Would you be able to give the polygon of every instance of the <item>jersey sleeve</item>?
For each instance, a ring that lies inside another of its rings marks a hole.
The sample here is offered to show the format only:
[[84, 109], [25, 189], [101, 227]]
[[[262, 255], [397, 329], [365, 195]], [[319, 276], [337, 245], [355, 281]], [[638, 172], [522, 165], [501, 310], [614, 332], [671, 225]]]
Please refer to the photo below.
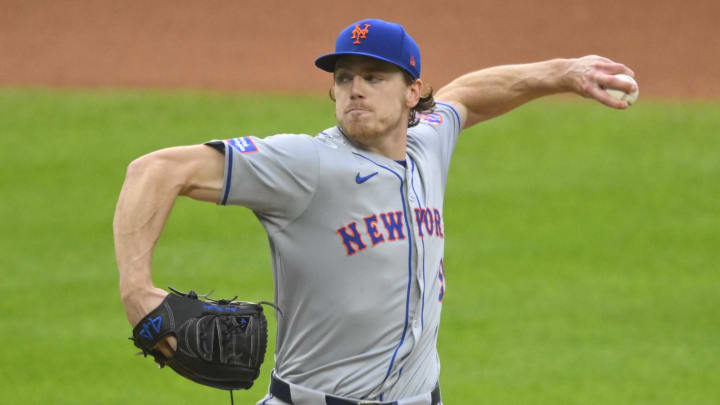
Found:
[[218, 205], [240, 205], [252, 209], [270, 230], [280, 230], [304, 211], [316, 190], [318, 178], [318, 156], [315, 144], [310, 136], [304, 135], [281, 134], [268, 137], [263, 139], [251, 136], [218, 141], [210, 141], [205, 144], [225, 151], [225, 165], [223, 187]]
[[409, 142], [414, 142], [418, 144], [419, 148], [426, 152], [426, 157], [434, 156], [439, 160], [438, 164], [442, 169], [445, 178], [449, 169], [450, 160], [455, 148], [461, 129], [461, 121], [458, 112], [449, 104], [441, 102], [437, 102], [431, 113], [418, 114], [419, 124], [409, 130], [410, 137]]
[[[443, 161], [449, 162], [457, 142], [461, 129], [461, 121], [458, 112], [449, 104], [441, 102], [437, 102], [432, 114], [421, 116], [421, 122], [433, 126], [438, 134], [438, 146], [442, 153]], [[439, 119], [439, 125], [432, 125]]]

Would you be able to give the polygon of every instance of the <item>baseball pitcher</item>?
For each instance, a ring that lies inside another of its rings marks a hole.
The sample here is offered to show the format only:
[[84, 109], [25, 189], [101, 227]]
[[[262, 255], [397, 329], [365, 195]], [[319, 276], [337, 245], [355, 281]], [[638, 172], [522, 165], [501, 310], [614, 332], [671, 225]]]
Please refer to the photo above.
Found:
[[[258, 405], [357, 404], [441, 405], [440, 362], [436, 348], [443, 298], [446, 291], [443, 253], [445, 240], [444, 197], [450, 161], [462, 130], [511, 110], [535, 98], [570, 91], [617, 109], [627, 108], [627, 102], [612, 97], [603, 89], [612, 87], [632, 94], [637, 85], [615, 78], [615, 74], [635, 75], [628, 67], [599, 56], [551, 60], [529, 64], [501, 66], [472, 72], [457, 78], [433, 94], [421, 81], [421, 54], [417, 44], [401, 25], [377, 19], [365, 19], [351, 24], [338, 35], [334, 52], [317, 58], [316, 66], [332, 75], [331, 97], [335, 104], [336, 125], [313, 134], [280, 134], [262, 139], [250, 136], [158, 150], [130, 163], [115, 214], [114, 229], [121, 295], [129, 323], [134, 327], [166, 300], [167, 292], [152, 286], [151, 255], [175, 200], [179, 195], [222, 205], [242, 205], [252, 210], [262, 223], [270, 241], [276, 304], [279, 309], [274, 367], [268, 393]], [[167, 359], [183, 352], [183, 333], [167, 332], [151, 350]]]

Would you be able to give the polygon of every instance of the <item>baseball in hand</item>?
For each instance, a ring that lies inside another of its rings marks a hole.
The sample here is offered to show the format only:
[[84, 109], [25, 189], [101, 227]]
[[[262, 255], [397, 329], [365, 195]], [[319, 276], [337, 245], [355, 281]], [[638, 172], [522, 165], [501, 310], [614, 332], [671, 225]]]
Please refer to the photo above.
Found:
[[616, 74], [615, 77], [624, 81], [632, 83], [636, 85], [638, 89], [632, 93], [627, 93], [621, 90], [607, 88], [606, 91], [613, 97], [620, 100], [627, 101], [628, 105], [632, 105], [637, 100], [639, 93], [639, 86], [637, 86], [637, 82], [630, 76], [625, 74]]

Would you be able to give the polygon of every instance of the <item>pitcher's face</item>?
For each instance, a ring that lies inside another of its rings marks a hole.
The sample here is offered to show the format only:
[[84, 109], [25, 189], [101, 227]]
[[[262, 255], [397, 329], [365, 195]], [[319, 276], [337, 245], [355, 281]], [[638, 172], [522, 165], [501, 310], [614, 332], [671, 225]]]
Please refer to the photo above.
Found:
[[407, 122], [410, 110], [415, 104], [412, 86], [407, 84], [401, 70], [392, 64], [369, 57], [353, 55], [347, 55], [338, 60], [334, 74], [334, 94], [336, 102], [336, 118], [343, 132], [351, 139], [355, 139], [359, 141], [368, 141], [389, 134]]

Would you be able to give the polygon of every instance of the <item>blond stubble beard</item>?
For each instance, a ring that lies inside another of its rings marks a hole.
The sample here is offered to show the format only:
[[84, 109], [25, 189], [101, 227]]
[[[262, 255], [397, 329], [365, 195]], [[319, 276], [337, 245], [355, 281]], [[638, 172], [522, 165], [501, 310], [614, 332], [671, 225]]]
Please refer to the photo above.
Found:
[[338, 120], [338, 125], [344, 134], [352, 141], [356, 143], [363, 144], [376, 140], [394, 132], [401, 125], [403, 118], [402, 113], [393, 125], [384, 128], [384, 130], [378, 131], [364, 125], [358, 125], [359, 128], [355, 129], [350, 128], [339, 119]]

